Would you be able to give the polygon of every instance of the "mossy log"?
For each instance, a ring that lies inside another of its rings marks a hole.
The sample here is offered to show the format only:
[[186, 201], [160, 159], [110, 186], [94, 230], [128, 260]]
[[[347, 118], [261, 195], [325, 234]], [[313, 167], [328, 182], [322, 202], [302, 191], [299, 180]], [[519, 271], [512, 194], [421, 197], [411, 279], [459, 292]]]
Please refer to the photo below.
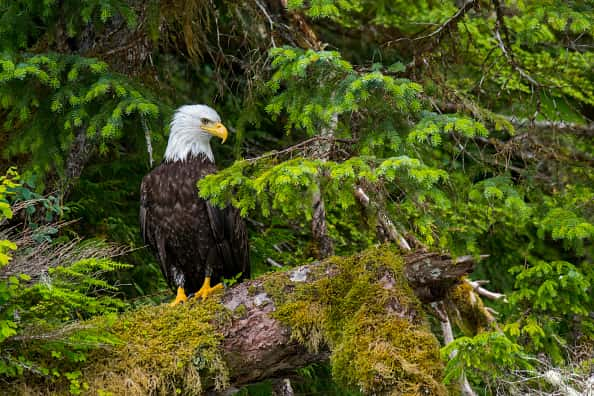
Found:
[[331, 361], [333, 379], [369, 394], [418, 395], [447, 395], [441, 382], [442, 372], [438, 341], [431, 331], [421, 299], [426, 302], [441, 297], [472, 267], [472, 258], [464, 258], [457, 264], [447, 256], [428, 253], [401, 255], [384, 245], [347, 258], [335, 257], [282, 272], [273, 273], [233, 286], [220, 295], [174, 307], [167, 305], [145, 307], [119, 316], [109, 328], [122, 342], [117, 346], [96, 351], [80, 371], [90, 394], [200, 394], [281, 376], [313, 362]]

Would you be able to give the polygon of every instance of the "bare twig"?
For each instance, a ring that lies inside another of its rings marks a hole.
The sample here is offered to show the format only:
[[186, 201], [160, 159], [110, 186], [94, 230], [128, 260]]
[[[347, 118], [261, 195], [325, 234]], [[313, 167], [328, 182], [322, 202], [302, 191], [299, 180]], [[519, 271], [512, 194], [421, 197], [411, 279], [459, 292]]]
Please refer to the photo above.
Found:
[[511, 54], [511, 49], [509, 52], [500, 35], [499, 29], [496, 29], [495, 36], [503, 53], [508, 60], [508, 63], [524, 78], [529, 81], [532, 85], [537, 87], [542, 86], [516, 63]]
[[283, 251], [281, 247], [280, 248], [279, 244], [274, 244], [272, 245], [275, 250], [280, 253], [284, 252]]
[[303, 150], [309, 147], [318, 142], [326, 142], [353, 143], [354, 141], [350, 139], [341, 139], [330, 136], [315, 136], [287, 148], [281, 150], [275, 151], [270, 152], [256, 157], [245, 159], [250, 163], [259, 161], [260, 160], [272, 157], [276, 157], [292, 153], [296, 151]]
[[[475, 260], [474, 256], [469, 255], [465, 255], [465, 256], [456, 257], [455, 264], [463, 264], [469, 262], [474, 262]], [[489, 255], [479, 255], [479, 259], [481, 260], [485, 259], [489, 257]], [[477, 283], [480, 282], [487, 282], [488, 284], [488, 281], [476, 281]], [[482, 284], [484, 283], [479, 283]]]
[[570, 132], [579, 135], [583, 135], [587, 137], [594, 137], [594, 123], [588, 124], [579, 124], [570, 122], [558, 121], [540, 121], [525, 119], [521, 119], [514, 117], [505, 117], [515, 128], [530, 128], [548, 130], [548, 129], [564, 132]]
[[[436, 302], [431, 304], [439, 319], [442, 331], [444, 341], [444, 345], [447, 345], [454, 341], [454, 337], [452, 328], [451, 323], [444, 306], [443, 307], [443, 302]], [[476, 396], [476, 394], [473, 390], [468, 381], [464, 373], [463, 372], [459, 380], [461, 389], [461, 393], [466, 396]], [[451, 360], [456, 356], [457, 352], [456, 350], [451, 352], [450, 357]]]
[[[494, 3], [496, 11], [496, 18], [497, 18], [495, 30], [495, 37], [502, 51], [508, 62], [522, 77], [528, 81], [535, 87], [539, 87], [542, 85], [532, 77], [522, 68], [518, 64], [514, 58], [514, 56], [510, 46], [509, 35], [505, 23], [502, 8], [501, 10], [501, 5], [498, 0], [494, 0]], [[504, 31], [508, 44], [506, 45], [500, 34], [500, 29]]]
[[271, 258], [269, 256], [266, 260], [267, 263], [272, 266], [278, 268], [284, 268], [284, 266], [280, 264]]
[[[385, 235], [389, 238], [388, 239], [398, 244], [399, 247], [404, 251], [411, 251], [412, 249], [410, 245], [406, 239], [398, 232], [394, 224], [389, 217], [384, 211], [377, 207], [378, 213], [378, 227], [380, 227]], [[371, 203], [369, 196], [365, 192], [360, 186], [357, 186], [354, 191], [355, 196], [364, 207], [368, 207]]]
[[270, 35], [271, 39], [272, 47], [276, 47], [276, 44], [274, 38], [274, 23], [272, 19], [267, 11], [265, 7], [259, 0], [255, 0], [256, 5], [260, 8], [266, 17], [270, 25]]
[[478, 294], [486, 298], [493, 300], [496, 300], [503, 299], [501, 300], [507, 303], [508, 302], [505, 295], [500, 293], [492, 292], [482, 287], [480, 282], [478, 281], [472, 281], [468, 279], [464, 279], [465, 283], [469, 284]]
[[477, 0], [467, 0], [455, 13], [435, 30], [429, 34], [411, 39], [407, 38], [407, 37], [389, 41], [383, 45], [391, 45], [391, 44], [406, 40], [415, 41], [423, 40], [431, 38], [436, 38], [435, 42], [438, 43], [441, 38], [446, 31], [453, 25], [463, 18], [468, 11], [473, 8]]
[[475, 4], [476, 0], [467, 0], [458, 11], [447, 20], [437, 29], [431, 33], [414, 39], [415, 41], [422, 40], [436, 36], [439, 40], [448, 28], [449, 29], [453, 24], [458, 22]]
[[75, 321], [75, 323], [64, 326], [52, 332], [37, 334], [25, 334], [11, 337], [7, 338], [4, 342], [24, 342], [40, 340], [55, 340], [64, 338], [73, 332], [93, 328], [93, 325], [85, 324], [81, 324]]
[[[55, 222], [33, 230], [27, 228], [21, 232], [13, 228], [6, 230], [0, 230], [0, 237], [9, 239], [17, 244], [18, 248], [9, 264], [0, 269], [0, 279], [6, 279], [11, 276], [22, 274], [28, 274], [33, 281], [37, 281], [47, 273], [48, 269], [58, 266], [67, 266], [81, 259], [90, 258], [102, 259], [115, 257], [130, 253], [134, 250], [126, 246], [94, 241], [87, 241], [83, 244], [81, 239], [77, 238], [61, 243], [53, 243], [49, 241], [43, 241], [39, 242], [37, 236], [43, 233], [45, 229], [59, 230], [76, 222], [77, 220]], [[27, 206], [21, 205], [22, 209]]]
[[151, 136], [150, 130], [148, 127], [147, 121], [143, 115], [141, 115], [141, 123], [144, 131], [147, 149], [147, 151], [149, 158], [149, 165], [152, 169], [153, 163], [153, 150]]

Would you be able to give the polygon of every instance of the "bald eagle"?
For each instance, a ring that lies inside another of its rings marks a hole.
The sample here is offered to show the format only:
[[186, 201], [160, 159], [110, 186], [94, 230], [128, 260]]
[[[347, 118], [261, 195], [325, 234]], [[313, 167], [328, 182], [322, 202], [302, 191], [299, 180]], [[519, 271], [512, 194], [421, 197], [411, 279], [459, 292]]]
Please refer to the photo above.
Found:
[[176, 305], [187, 300], [189, 294], [205, 298], [215, 290], [222, 288], [221, 278], [249, 277], [250, 269], [246, 226], [237, 209], [230, 207], [221, 209], [200, 198], [196, 184], [199, 179], [216, 171], [210, 140], [213, 136], [221, 138], [224, 144], [228, 133], [216, 110], [204, 105], [185, 105], [176, 110], [170, 126], [170, 134], [163, 162], [143, 178], [140, 194], [140, 223], [143, 240], [150, 246], [157, 258], [164, 276], [171, 288], [177, 289], [177, 295], [171, 305]]

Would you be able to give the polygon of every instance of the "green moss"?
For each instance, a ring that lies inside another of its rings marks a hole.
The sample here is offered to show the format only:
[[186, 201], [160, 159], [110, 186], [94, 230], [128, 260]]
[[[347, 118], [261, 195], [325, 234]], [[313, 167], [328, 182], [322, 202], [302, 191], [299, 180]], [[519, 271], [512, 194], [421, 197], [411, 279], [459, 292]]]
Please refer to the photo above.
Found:
[[[174, 307], [165, 304], [158, 306], [148, 306], [117, 316], [101, 316], [85, 322], [85, 326], [111, 332], [119, 341], [118, 345], [96, 349], [88, 354], [86, 361], [75, 369], [81, 373], [79, 378], [82, 394], [99, 395], [199, 395], [203, 389], [214, 387], [219, 391], [229, 385], [228, 370], [218, 349], [223, 336], [214, 331], [221, 322], [229, 321], [232, 315], [214, 296], [204, 301], [195, 301]], [[69, 394], [70, 381], [63, 377], [16, 382], [10, 387], [8, 394], [23, 395], [62, 395]]]
[[250, 285], [248, 288], [248, 294], [249, 296], [253, 296], [253, 295], [257, 294], [257, 287], [254, 285]]
[[370, 249], [358, 255], [344, 258], [334, 257], [328, 260], [308, 276], [316, 280], [312, 283], [291, 283], [289, 276], [272, 278], [264, 281], [264, 287], [277, 306], [275, 317], [291, 327], [292, 337], [314, 352], [327, 345], [330, 349], [333, 378], [339, 383], [359, 389], [366, 394], [383, 393], [403, 395], [429, 394], [434, 395], [446, 394], [445, 387], [439, 382], [442, 376], [442, 365], [439, 358], [439, 344], [431, 332], [420, 303], [415, 296], [403, 274], [403, 260], [386, 246]]
[[277, 307], [281, 305], [286, 301], [288, 292], [292, 285], [287, 272], [276, 272], [268, 275], [265, 275], [260, 278], [262, 281], [262, 286], [266, 294], [275, 302]]
[[292, 329], [291, 334], [292, 339], [297, 341], [304, 345], [311, 351], [317, 353], [325, 342], [324, 321], [324, 307], [316, 302], [302, 300], [304, 301], [297, 301], [285, 304], [279, 307], [276, 313], [276, 318], [291, 325]]
[[449, 315], [464, 334], [468, 336], [472, 336], [488, 328], [489, 324], [489, 315], [486, 311], [483, 303], [481, 299], [477, 297], [471, 285], [462, 281], [461, 283], [451, 288], [448, 292], [446, 301]]
[[195, 302], [174, 307], [164, 305], [153, 307], [145, 307], [122, 316], [120, 321], [111, 329], [121, 341], [121, 345], [107, 353], [103, 350], [90, 358], [92, 364], [82, 372], [95, 392], [99, 390], [116, 394], [182, 394], [186, 395], [199, 394], [206, 387], [214, 384], [217, 389], [223, 389], [228, 383], [228, 371], [218, 351], [221, 336], [215, 332], [212, 322], [218, 320], [225, 309], [215, 297], [199, 303]]
[[240, 318], [244, 317], [247, 313], [247, 309], [245, 305], [244, 304], [240, 304], [234, 309], [233, 314], [234, 317]]

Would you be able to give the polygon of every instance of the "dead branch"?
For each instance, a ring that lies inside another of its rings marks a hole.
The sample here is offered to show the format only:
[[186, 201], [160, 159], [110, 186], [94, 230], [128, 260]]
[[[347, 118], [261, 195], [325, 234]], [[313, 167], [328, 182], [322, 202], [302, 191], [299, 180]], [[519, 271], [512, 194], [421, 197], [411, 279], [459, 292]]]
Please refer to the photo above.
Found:
[[89, 324], [83, 324], [75, 322], [64, 326], [54, 331], [38, 334], [23, 334], [16, 336], [8, 337], [4, 342], [8, 343], [17, 342], [28, 342], [42, 340], [46, 341], [53, 340], [65, 340], [70, 335], [82, 330], [88, 329], [92, 329], [94, 327]]
[[[440, 319], [440, 323], [443, 335], [444, 345], [447, 345], [454, 341], [454, 337], [451, 322], [444, 306], [443, 307], [443, 302], [436, 302], [431, 304], [437, 315], [436, 316]], [[473, 390], [468, 381], [464, 373], [459, 380], [460, 383], [461, 393], [466, 396], [476, 396], [476, 394]], [[457, 355], [457, 351], [453, 350], [448, 358], [452, 359]]]
[[267, 263], [273, 267], [280, 268], [278, 269], [284, 268], [284, 266], [280, 264], [271, 258], [269, 256], [266, 260], [266, 264]]
[[267, 11], [265, 6], [258, 0], [254, 0], [259, 9], [262, 11], [269, 23], [270, 27], [270, 35], [272, 47], [276, 47], [276, 45], [273, 32], [274, 32], [274, 23], [270, 15]]
[[475, 6], [476, 0], [467, 0], [458, 10], [455, 14], [454, 14], [434, 31], [424, 36], [418, 37], [414, 39], [415, 41], [428, 39], [429, 38], [435, 38], [438, 42], [446, 32], [454, 25], [465, 16], [467, 12]]
[[492, 292], [486, 289], [481, 286], [482, 281], [472, 281], [468, 279], [464, 279], [465, 283], [469, 284], [478, 294], [486, 298], [493, 300], [496, 300], [503, 299], [501, 300], [507, 303], [508, 302], [505, 295], [500, 293]]
[[[423, 277], [425, 272], [419, 271], [429, 260], [435, 264], [441, 262], [442, 267], [453, 264], [447, 258], [443, 261], [435, 261], [439, 254], [433, 252], [429, 253], [425, 253], [411, 255], [407, 257], [408, 269], [413, 269], [413, 272], [407, 274], [412, 282], [419, 285], [418, 295], [422, 300], [433, 299], [437, 299], [444, 296], [444, 291], [441, 287], [445, 279], [441, 278], [442, 274], [438, 274], [439, 281], [431, 287], [433, 280]], [[383, 210], [376, 208], [379, 211], [378, 216], [378, 226], [388, 238], [391, 241], [397, 243], [401, 250], [408, 252], [413, 251], [407, 240], [397, 231], [395, 226], [388, 216]], [[482, 282], [478, 281], [474, 282], [467, 279], [464, 281], [471, 285], [478, 294], [487, 298], [494, 299], [502, 299], [506, 302], [505, 295], [489, 291], [481, 286]], [[460, 273], [455, 272], [453, 279], [458, 279], [462, 273], [469, 271], [468, 265], [474, 265], [475, 260], [473, 256], [466, 255], [456, 258], [454, 265], [459, 266]], [[362, 188], [359, 186], [355, 188], [354, 195], [364, 207], [368, 207], [372, 204], [369, 197]], [[489, 255], [480, 255], [478, 259], [486, 259]]]
[[[502, 11], [500, 2], [497, 0], [493, 0], [496, 11], [496, 18], [495, 37], [502, 52], [508, 61], [509, 64], [525, 79], [530, 82], [531, 85], [535, 87], [541, 87], [541, 84], [528, 74], [516, 61], [510, 46], [509, 35], [505, 24], [503, 11]], [[506, 44], [502, 38], [500, 33], [500, 29], [504, 31], [508, 43]]]
[[[216, 364], [225, 374], [215, 373], [200, 369], [205, 364], [201, 352], [203, 345], [192, 345], [188, 348], [195, 351], [191, 361], [174, 361], [178, 367], [186, 367], [184, 377], [192, 384], [197, 384], [196, 394], [218, 386], [218, 391], [271, 378], [286, 378], [287, 373], [315, 362], [327, 361], [333, 349], [320, 333], [322, 324], [313, 323], [304, 327], [292, 328], [277, 315], [282, 309], [283, 301], [296, 293], [306, 293], [310, 296], [304, 312], [323, 309], [325, 303], [319, 288], [329, 279], [343, 275], [342, 271], [350, 271], [351, 267], [337, 265], [333, 258], [325, 261], [302, 266], [286, 272], [277, 272], [239, 284], [225, 291], [221, 301], [225, 309], [215, 316], [211, 323], [214, 332], [221, 335], [217, 350]], [[373, 287], [381, 289], [380, 294], [372, 293], [367, 303], [372, 305], [380, 326], [398, 321], [411, 328], [416, 337], [433, 337], [420, 306], [403, 287], [410, 275], [414, 274], [413, 292], [419, 286], [423, 287], [422, 279], [432, 279], [433, 284], [439, 277], [428, 275], [440, 272], [446, 284], [460, 271], [448, 255], [429, 256], [421, 252], [425, 265], [418, 270], [426, 275], [416, 276], [417, 271], [406, 268], [419, 262], [418, 254], [412, 253], [405, 256], [404, 273], [392, 266], [394, 256], [383, 251], [384, 247], [372, 249], [371, 256], [358, 256], [353, 258], [354, 262], [361, 260], [375, 263], [372, 277]], [[107, 386], [116, 394], [142, 395], [156, 393], [159, 389], [166, 394], [175, 378], [162, 378], [160, 360], [142, 367], [131, 366], [125, 362], [133, 361], [149, 347], [140, 338], [129, 339], [126, 343], [99, 351], [95, 357], [80, 367], [86, 380], [95, 390]], [[193, 335], [185, 333], [172, 343], [168, 320], [190, 314], [187, 320], [201, 322], [201, 318], [193, 316], [193, 312], [211, 312], [199, 310], [203, 303], [218, 304], [212, 299], [204, 303], [190, 301], [189, 310], [173, 311], [168, 306], [144, 307], [140, 317], [150, 311], [157, 315], [168, 315], [164, 323], [154, 319], [142, 324], [149, 334], [164, 338], [163, 342], [151, 343], [152, 353], [140, 359], [157, 359], [161, 356], [176, 356], [180, 344]], [[382, 336], [380, 331], [368, 348], [390, 348], [395, 352], [386, 356], [394, 360], [393, 367], [402, 367], [406, 378], [428, 394], [447, 394], [440, 379], [441, 369], [420, 372], [417, 362], [407, 361], [408, 355], [399, 355], [397, 351], [402, 351], [402, 345], [391, 346], [395, 341]], [[430, 358], [432, 367], [440, 367], [437, 339], [423, 347], [421, 343], [416, 348], [432, 348], [421, 354], [423, 361]], [[382, 369], [377, 374], [378, 381], [384, 381], [380, 393], [398, 392], [393, 388], [395, 374]], [[132, 320], [134, 312], [124, 314], [120, 323]]]
[[247, 162], [252, 163], [256, 162], [260, 160], [274, 157], [278, 157], [296, 153], [306, 157], [315, 157], [307, 152], [315, 150], [315, 145], [320, 142], [339, 143], [353, 143], [353, 140], [347, 139], [340, 139], [329, 136], [324, 136], [318, 135], [281, 150], [268, 152], [259, 156], [246, 159]]
[[[412, 249], [407, 241], [397, 230], [394, 224], [384, 210], [377, 207], [374, 209], [378, 210], [378, 227], [382, 232], [379, 234], [385, 235], [387, 240], [397, 243], [400, 248], [404, 251], [411, 251]], [[370, 198], [360, 186], [357, 186], [354, 191], [355, 196], [364, 207], [369, 207], [371, 204]]]
[[429, 34], [412, 39], [406, 38], [401, 38], [394, 40], [389, 41], [383, 45], [389, 46], [393, 44], [404, 40], [419, 41], [430, 39], [435, 39], [430, 47], [431, 48], [426, 48], [421, 52], [424, 52], [434, 48], [439, 42], [445, 33], [449, 31], [453, 26], [465, 16], [468, 11], [469, 11], [475, 6], [476, 0], [467, 0], [456, 12], [435, 30]]
[[522, 129], [534, 129], [548, 131], [550, 130], [555, 131], [575, 134], [579, 136], [590, 137], [594, 137], [594, 123], [588, 124], [579, 124], [570, 122], [558, 121], [540, 121], [525, 119], [521, 119], [514, 117], [505, 117], [515, 128]]
[[[312, 353], [294, 341], [291, 336], [291, 330], [271, 316], [276, 309], [272, 296], [267, 293], [262, 280], [257, 279], [241, 284], [227, 291], [222, 302], [230, 311], [234, 311], [239, 307], [246, 307], [246, 312], [242, 317], [223, 329], [224, 339], [222, 346], [231, 372], [232, 383], [236, 385], [257, 381], [309, 363], [328, 359], [329, 353], [327, 347], [321, 348], [318, 353]], [[455, 260], [446, 255], [422, 253], [410, 253], [405, 256], [405, 266], [404, 273], [416, 294], [423, 294], [424, 288], [435, 286], [440, 279], [444, 282], [442, 287], [447, 290], [461, 274], [471, 271], [474, 264], [469, 261], [464, 265], [454, 265]], [[321, 262], [295, 268], [287, 273], [276, 273], [275, 276], [282, 276], [292, 281], [283, 288], [286, 293], [294, 292], [296, 284], [315, 282], [319, 276], [328, 277], [337, 276], [336, 269], [332, 267], [319, 271], [327, 264]], [[392, 288], [393, 284], [387, 281], [384, 284], [386, 288]], [[418, 265], [422, 258], [423, 266]], [[387, 321], [391, 314], [387, 312]], [[397, 315], [403, 315], [402, 310]]]
[[145, 137], [145, 139], [149, 161], [149, 167], [152, 168], [153, 164], [153, 149], [152, 145], [151, 132], [148, 126], [146, 119], [142, 114], [141, 116], [141, 122]]
[[[14, 227], [0, 231], [0, 239], [9, 239], [17, 245], [17, 249], [8, 265], [0, 268], [0, 280], [23, 274], [30, 276], [33, 282], [38, 281], [41, 277], [46, 276], [49, 269], [58, 266], [68, 266], [79, 260], [91, 258], [101, 259], [117, 257], [129, 253], [134, 249], [125, 246], [99, 241], [85, 241], [77, 237], [61, 243], [54, 243], [50, 240], [43, 238], [43, 234], [49, 231], [56, 232], [77, 222], [77, 220], [60, 221], [44, 225], [34, 230], [27, 228], [19, 231]], [[18, 207], [22, 209], [30, 206], [22, 203]]]

